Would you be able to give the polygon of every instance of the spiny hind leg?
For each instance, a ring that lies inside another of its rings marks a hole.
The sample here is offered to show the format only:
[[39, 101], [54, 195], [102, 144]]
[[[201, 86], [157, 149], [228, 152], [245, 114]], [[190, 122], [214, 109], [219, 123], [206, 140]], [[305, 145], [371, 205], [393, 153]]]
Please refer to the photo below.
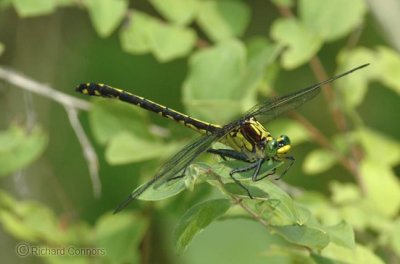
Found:
[[253, 182], [254, 181], [256, 182], [261, 180], [267, 177], [275, 174], [276, 172], [276, 168], [274, 168], [271, 172], [267, 174], [262, 176], [263, 177], [257, 177], [253, 178]]
[[238, 180], [233, 176], [233, 174], [238, 173], [249, 171], [254, 169], [255, 170], [253, 174], [252, 179], [254, 181], [256, 181], [259, 171], [261, 167], [265, 160], [264, 159], [260, 159], [252, 163], [248, 166], [240, 168], [237, 168], [233, 170], [230, 172], [230, 176], [234, 181], [237, 184], [243, 189], [247, 192], [248, 196], [252, 199], [254, 199], [249, 190]]
[[232, 170], [229, 174], [233, 181], [243, 189], [246, 191], [248, 196], [252, 199], [254, 199], [254, 197], [253, 197], [248, 189], [249, 188], [247, 188], [237, 179], [233, 176], [234, 172], [234, 170]]

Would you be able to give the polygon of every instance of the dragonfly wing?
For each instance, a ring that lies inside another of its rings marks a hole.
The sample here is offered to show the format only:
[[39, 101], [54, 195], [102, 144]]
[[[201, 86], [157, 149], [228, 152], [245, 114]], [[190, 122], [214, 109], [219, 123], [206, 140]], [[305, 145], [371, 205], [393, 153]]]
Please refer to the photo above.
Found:
[[160, 185], [175, 177], [180, 173], [188, 166], [193, 162], [193, 160], [201, 154], [209, 149], [212, 143], [218, 140], [226, 134], [222, 134], [222, 128], [219, 132], [203, 136], [195, 140], [187, 145], [168, 160], [164, 163], [153, 178], [145, 184], [140, 187], [130, 194], [125, 201], [120, 204], [115, 210], [114, 213], [116, 213], [120, 211], [124, 208], [133, 200], [142, 194], [145, 190], [154, 185]]
[[208, 150], [213, 142], [219, 139], [218, 138], [217, 134], [212, 134], [201, 137], [185, 146], [185, 147], [164, 163], [157, 173], [154, 179], [157, 183], [156, 182], [156, 187], [179, 175], [179, 173], [182, 173], [184, 169], [192, 163], [194, 159], [204, 152]]
[[285, 96], [274, 98], [263, 103], [257, 105], [250, 109], [244, 116], [244, 120], [254, 117], [260, 116], [263, 122], [267, 122], [273, 119], [282, 114], [292, 110], [298, 107], [314, 97], [320, 92], [322, 86], [328, 83], [330, 83], [338, 79], [355, 71], [365, 67], [370, 64], [364, 64], [326, 80]]
[[248, 119], [252, 117], [260, 116], [260, 121], [267, 122], [277, 117], [298, 107], [316, 96], [320, 91], [320, 86], [316, 87], [310, 87], [299, 91], [292, 94], [280, 97], [273, 98], [257, 105], [252, 108], [245, 114], [244, 119]]

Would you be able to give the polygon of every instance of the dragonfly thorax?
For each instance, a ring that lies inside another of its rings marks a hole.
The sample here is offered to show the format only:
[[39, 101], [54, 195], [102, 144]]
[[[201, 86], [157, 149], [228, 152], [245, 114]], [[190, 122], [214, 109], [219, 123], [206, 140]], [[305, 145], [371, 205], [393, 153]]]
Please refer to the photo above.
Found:
[[227, 144], [235, 150], [243, 153], [247, 155], [251, 159], [257, 159], [266, 157], [275, 157], [279, 158], [289, 152], [290, 148], [290, 141], [288, 137], [283, 135], [278, 138], [274, 138], [264, 126], [254, 118], [245, 121], [239, 126], [228, 134], [224, 141]]

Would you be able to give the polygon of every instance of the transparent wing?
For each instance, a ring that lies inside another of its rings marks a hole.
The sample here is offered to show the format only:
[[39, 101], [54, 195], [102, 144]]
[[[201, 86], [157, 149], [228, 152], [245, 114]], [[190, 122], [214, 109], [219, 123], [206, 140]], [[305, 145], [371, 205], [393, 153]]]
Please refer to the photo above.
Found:
[[334, 81], [355, 71], [365, 67], [370, 64], [365, 64], [355, 68], [324, 81], [303, 89], [288, 95], [271, 99], [255, 106], [245, 113], [244, 118], [245, 120], [254, 117], [260, 116], [260, 118], [263, 122], [267, 122], [275, 118], [280, 115], [296, 108], [303, 104], [317, 95], [320, 91], [322, 86], [326, 84]]
[[114, 212], [115, 213], [119, 212], [129, 204], [133, 200], [143, 193], [147, 189], [154, 184], [159, 185], [177, 176], [188, 166], [192, 163], [194, 159], [204, 152], [208, 150], [213, 142], [217, 141], [225, 135], [222, 129], [221, 130], [213, 134], [203, 136], [190, 143], [163, 164], [156, 174], [152, 179], [130, 194], [127, 199], [118, 206]]

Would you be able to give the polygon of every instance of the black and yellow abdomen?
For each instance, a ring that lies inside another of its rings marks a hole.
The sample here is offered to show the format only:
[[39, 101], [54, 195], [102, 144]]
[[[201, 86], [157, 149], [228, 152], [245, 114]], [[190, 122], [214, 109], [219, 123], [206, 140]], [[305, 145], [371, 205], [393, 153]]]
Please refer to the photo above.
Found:
[[[194, 118], [164, 106], [144, 98], [122, 90], [104, 84], [90, 83], [82, 83], [75, 90], [86, 95], [103, 97], [116, 99], [138, 106], [142, 108], [156, 113], [162, 116], [173, 120], [202, 134], [212, 134], [223, 128], [220, 126], [205, 122]], [[256, 158], [264, 155], [265, 142], [272, 140], [272, 136], [255, 118], [251, 118], [239, 126], [228, 133], [218, 141], [229, 146], [236, 151], [245, 153], [247, 156]]]
[[142, 108], [156, 113], [162, 116], [173, 120], [200, 133], [204, 134], [209, 133], [213, 133], [221, 128], [220, 126], [205, 122], [194, 118], [169, 108], [144, 98], [122, 90], [104, 84], [90, 83], [84, 83], [79, 85], [75, 90], [86, 95], [97, 96], [109, 98], [113, 98], [138, 106]]

